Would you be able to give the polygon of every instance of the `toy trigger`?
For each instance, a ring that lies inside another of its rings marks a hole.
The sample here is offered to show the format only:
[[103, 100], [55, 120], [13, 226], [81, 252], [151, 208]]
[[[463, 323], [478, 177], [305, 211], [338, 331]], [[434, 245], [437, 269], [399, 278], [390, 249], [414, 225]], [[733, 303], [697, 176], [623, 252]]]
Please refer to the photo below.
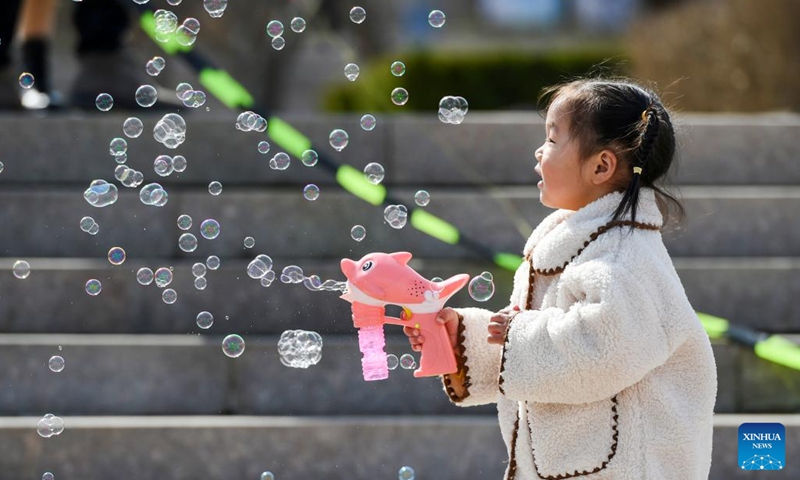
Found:
[[406, 307], [403, 307], [402, 315], [401, 316], [403, 320], [409, 320], [412, 318], [413, 314], [411, 310]]

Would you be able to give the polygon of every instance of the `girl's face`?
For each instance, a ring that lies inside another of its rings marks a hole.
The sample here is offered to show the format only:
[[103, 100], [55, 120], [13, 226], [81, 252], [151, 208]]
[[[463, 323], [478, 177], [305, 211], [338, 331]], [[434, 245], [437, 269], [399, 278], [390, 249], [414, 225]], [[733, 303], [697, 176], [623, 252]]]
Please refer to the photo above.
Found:
[[569, 115], [560, 99], [556, 99], [548, 110], [546, 121], [546, 136], [545, 143], [535, 151], [537, 163], [535, 170], [543, 179], [537, 184], [540, 191], [540, 200], [543, 205], [556, 209], [576, 210], [593, 201], [594, 193], [593, 185], [585, 180], [582, 171], [579, 160], [578, 143], [570, 137], [569, 126]]

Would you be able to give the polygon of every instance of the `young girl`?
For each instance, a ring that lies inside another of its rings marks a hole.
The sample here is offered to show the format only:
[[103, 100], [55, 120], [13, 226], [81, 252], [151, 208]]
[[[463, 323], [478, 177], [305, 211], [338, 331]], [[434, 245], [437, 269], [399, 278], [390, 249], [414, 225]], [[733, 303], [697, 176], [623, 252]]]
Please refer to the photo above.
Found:
[[[523, 251], [525, 259], [516, 272], [510, 306], [496, 314], [479, 308], [443, 309], [438, 319], [446, 325], [460, 366], [458, 373], [443, 376], [445, 390], [455, 405], [468, 406], [497, 402], [501, 430], [509, 455], [506, 478], [515, 480], [584, 478], [588, 480], [706, 480], [710, 472], [714, 408], [717, 384], [716, 367], [709, 340], [686, 296], [660, 234], [669, 202], [682, 213], [680, 204], [656, 185], [674, 161], [675, 137], [669, 114], [655, 94], [627, 80], [588, 79], [549, 88], [545, 142], [535, 153], [541, 203], [555, 209], [532, 233]], [[414, 351], [425, 341], [416, 329], [405, 327]]]

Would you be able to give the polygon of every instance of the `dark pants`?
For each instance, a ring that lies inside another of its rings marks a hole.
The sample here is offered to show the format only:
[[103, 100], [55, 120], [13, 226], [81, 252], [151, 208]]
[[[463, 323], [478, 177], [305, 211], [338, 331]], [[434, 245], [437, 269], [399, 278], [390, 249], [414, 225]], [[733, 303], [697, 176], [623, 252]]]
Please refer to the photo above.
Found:
[[[128, 13], [121, 0], [84, 0], [75, 3], [75, 10], [73, 20], [78, 33], [77, 53], [82, 54], [100, 52], [112, 52], [117, 50], [122, 46], [123, 36], [130, 23]], [[0, 67], [10, 64], [10, 49], [22, 0], [0, 0]]]

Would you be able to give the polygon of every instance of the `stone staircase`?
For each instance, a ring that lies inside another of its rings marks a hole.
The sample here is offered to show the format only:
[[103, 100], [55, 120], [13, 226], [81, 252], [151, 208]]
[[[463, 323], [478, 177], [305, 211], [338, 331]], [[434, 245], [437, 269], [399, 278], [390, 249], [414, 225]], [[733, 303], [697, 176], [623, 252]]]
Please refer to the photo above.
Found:
[[[80, 197], [93, 178], [112, 180], [115, 163], [106, 151], [110, 139], [121, 135], [126, 112], [49, 115], [0, 115], [0, 239], [0, 480], [38, 477], [50, 470], [59, 479], [256, 479], [265, 469], [286, 480], [395, 478], [400, 466], [413, 466], [419, 479], [501, 478], [506, 458], [492, 405], [463, 410], [449, 404], [437, 379], [417, 379], [399, 367], [383, 382], [364, 382], [348, 305], [335, 294], [277, 282], [265, 289], [246, 275], [246, 263], [260, 252], [272, 256], [277, 271], [293, 263], [309, 274], [340, 280], [339, 258], [357, 258], [371, 251], [411, 250], [415, 268], [427, 277], [492, 271], [497, 291], [490, 301], [480, 305], [461, 291], [451, 304], [501, 309], [510, 295], [511, 275], [465, 249], [440, 243], [409, 226], [395, 231], [383, 222], [382, 211], [346, 193], [321, 167], [307, 168], [294, 158], [288, 171], [270, 170], [267, 156], [257, 153], [258, 134], [235, 131], [235, 113], [214, 109], [186, 112], [187, 143], [167, 153], [148, 133], [160, 116], [136, 113], [145, 123], [145, 135], [129, 141], [129, 165], [168, 188], [169, 202], [162, 208], [142, 205], [136, 189], [121, 188], [117, 204], [96, 210]], [[689, 216], [683, 230], [664, 236], [693, 307], [743, 326], [785, 335], [800, 344], [800, 309], [794, 299], [800, 290], [800, 170], [796, 166], [800, 117], [787, 114], [754, 116], [684, 115], [677, 183]], [[288, 116], [284, 118], [310, 137], [318, 150], [360, 170], [369, 162], [381, 162], [392, 194], [411, 206], [415, 190], [425, 188], [432, 194], [428, 210], [494, 249], [519, 253], [529, 232], [549, 211], [539, 204], [533, 169], [533, 151], [543, 140], [542, 120], [534, 114], [470, 114], [461, 126], [443, 125], [433, 116], [383, 116], [372, 133], [360, 130], [357, 116]], [[756, 358], [752, 351], [725, 340], [713, 340], [719, 377], [712, 480], [751, 478], [737, 467], [737, 427], [744, 422], [780, 422], [786, 426], [789, 451], [800, 441], [800, 373]], [[275, 345], [284, 329], [315, 330], [324, 336], [323, 361], [305, 371], [281, 366]], [[173, 266], [178, 302], [164, 304], [157, 286], [139, 286], [134, 273], [141, 267]], [[152, 172], [152, 160], [160, 153], [183, 154], [188, 160], [187, 171], [163, 179]], [[179, 250], [176, 218], [184, 213], [192, 216], [200, 247], [190, 254]], [[191, 264], [213, 254], [223, 259], [219, 270], [207, 272], [208, 287], [200, 292], [192, 286]], [[44, 439], [36, 434], [36, 421], [48, 412], [65, 418], [65, 433]], [[229, 359], [220, 351], [221, 338], [230, 333], [242, 334], [248, 345], [242, 357]], [[326, 143], [329, 131], [342, 127], [350, 133], [350, 145], [338, 154]], [[211, 242], [200, 238], [197, 225], [207, 217], [222, 224], [222, 235]], [[387, 352], [411, 353], [400, 331], [387, 326]], [[27, 259], [33, 270], [26, 280], [16, 280], [9, 270], [16, 259]], [[115, 268], [104, 257], [111, 246], [125, 247], [129, 259]], [[77, 224], [84, 215], [92, 215], [102, 228], [96, 237], [82, 232]], [[202, 309], [214, 313], [215, 323], [207, 332], [196, 327], [195, 317]], [[775, 478], [800, 478], [800, 466], [787, 454], [788, 465]], [[301, 197], [306, 183], [317, 183], [322, 193], [314, 203]], [[83, 292], [89, 278], [101, 279], [104, 290], [94, 298]], [[46, 361], [56, 353], [67, 360], [64, 372], [52, 373]], [[358, 244], [348, 234], [354, 224], [366, 226], [367, 238]], [[211, 197], [206, 186], [214, 179], [223, 183], [223, 194]], [[243, 248], [244, 236], [255, 237], [255, 249]]]

